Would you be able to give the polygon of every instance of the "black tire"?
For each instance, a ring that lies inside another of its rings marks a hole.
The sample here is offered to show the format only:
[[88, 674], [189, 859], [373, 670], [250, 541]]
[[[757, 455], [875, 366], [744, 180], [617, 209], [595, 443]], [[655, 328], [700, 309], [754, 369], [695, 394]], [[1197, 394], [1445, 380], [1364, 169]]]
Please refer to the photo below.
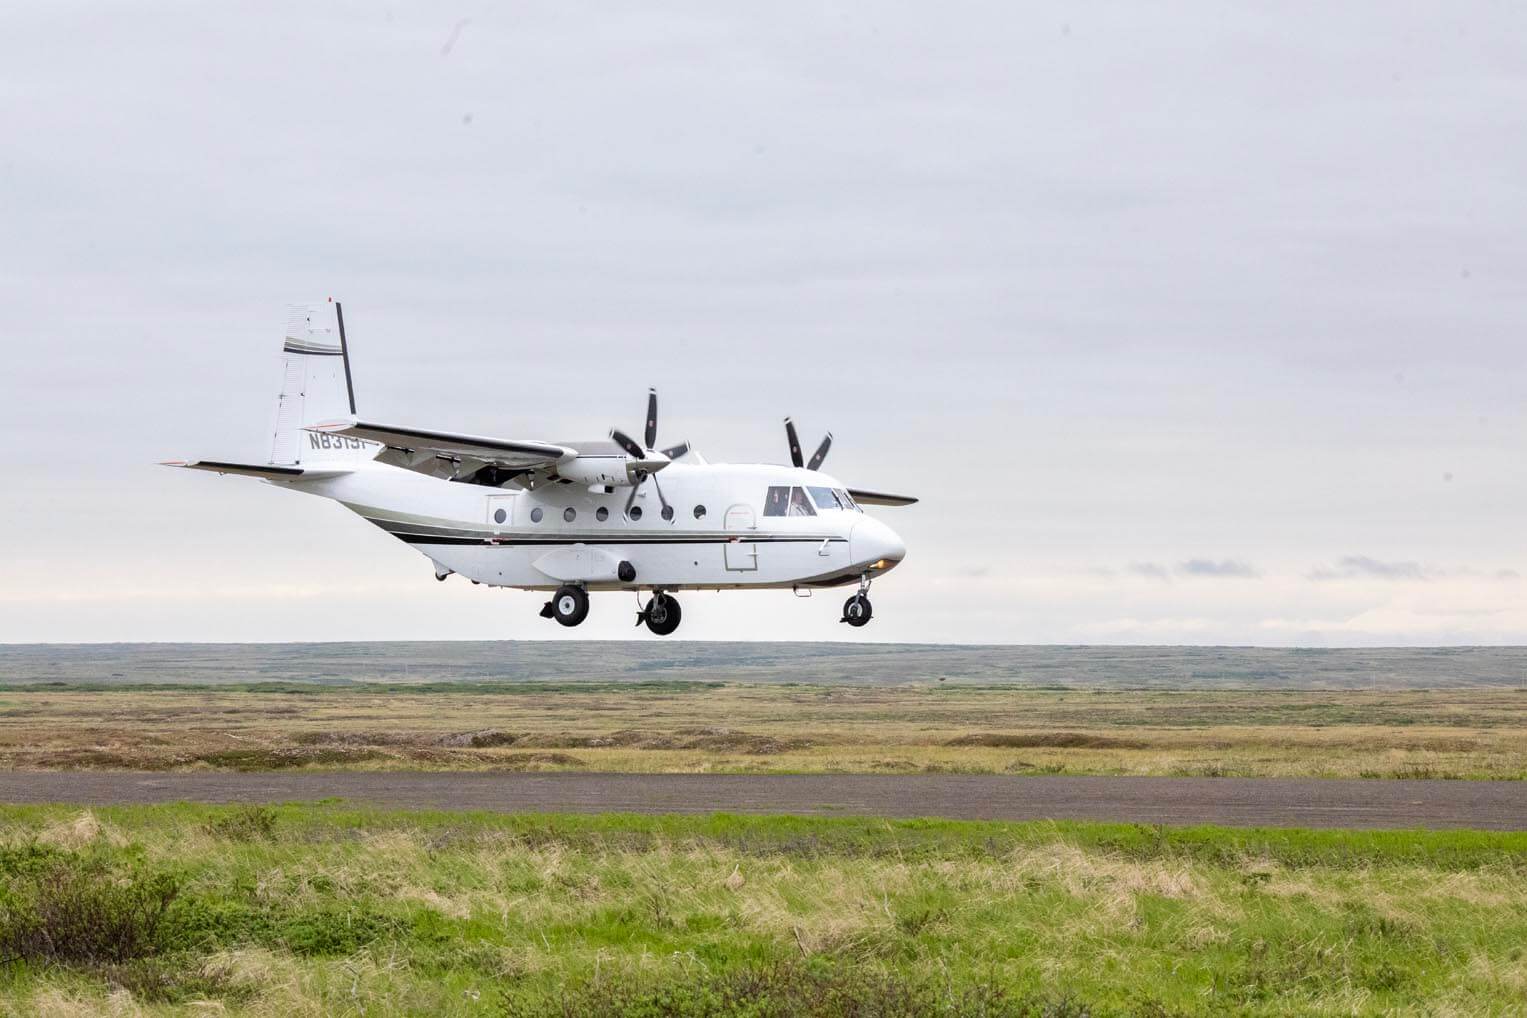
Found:
[[571, 627], [579, 625], [587, 617], [589, 610], [588, 594], [581, 588], [573, 586], [564, 586], [555, 593], [551, 602], [554, 618], [563, 626]]
[[864, 626], [871, 620], [873, 611], [870, 600], [862, 594], [855, 594], [845, 602], [843, 610], [843, 621], [856, 628]]
[[648, 604], [645, 614], [646, 625], [654, 635], [665, 636], [672, 634], [680, 625], [682, 613], [679, 603], [675, 598], [665, 594], [656, 594]]

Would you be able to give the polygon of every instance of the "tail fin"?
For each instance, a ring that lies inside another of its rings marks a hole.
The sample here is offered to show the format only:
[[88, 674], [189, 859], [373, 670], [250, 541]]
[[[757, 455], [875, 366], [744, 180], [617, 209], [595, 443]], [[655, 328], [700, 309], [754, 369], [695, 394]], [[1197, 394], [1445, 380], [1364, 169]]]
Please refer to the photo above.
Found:
[[283, 349], [283, 380], [275, 414], [271, 463], [294, 464], [319, 460], [369, 458], [377, 453], [376, 445], [316, 436], [303, 430], [307, 425], [355, 414], [355, 402], [341, 305], [331, 300], [322, 304], [290, 306]]

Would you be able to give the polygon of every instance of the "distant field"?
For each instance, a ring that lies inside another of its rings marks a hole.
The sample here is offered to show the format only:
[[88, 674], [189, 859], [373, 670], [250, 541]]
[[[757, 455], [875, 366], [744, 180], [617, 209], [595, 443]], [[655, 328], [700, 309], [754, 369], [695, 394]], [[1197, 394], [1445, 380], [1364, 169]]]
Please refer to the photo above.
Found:
[[312, 684], [194, 687], [0, 687], [0, 767], [11, 769], [106, 768], [110, 769], [271, 768], [574, 770], [650, 772], [784, 772], [1086, 774], [1522, 779], [1527, 776], [1527, 692], [1511, 688], [1369, 691], [1286, 691], [1053, 689], [940, 684], [889, 686], [684, 683], [514, 683], [326, 687]]
[[876, 685], [914, 683], [1173, 689], [1382, 689], [1527, 686], [1527, 648], [1309, 649], [1187, 647], [950, 646], [903, 644], [650, 642], [548, 642], [398, 642], [380, 643], [0, 645], [0, 685], [31, 682], [216, 684], [279, 681], [419, 683], [428, 682], [705, 681]]
[[0, 808], [0, 1015], [289, 1015], [732, 1016], [1087, 1016], [1520, 1014], [1527, 982], [1527, 834], [1170, 830], [1098, 824], [1010, 824], [846, 819], [502, 816], [373, 812], [318, 805], [303, 807]]

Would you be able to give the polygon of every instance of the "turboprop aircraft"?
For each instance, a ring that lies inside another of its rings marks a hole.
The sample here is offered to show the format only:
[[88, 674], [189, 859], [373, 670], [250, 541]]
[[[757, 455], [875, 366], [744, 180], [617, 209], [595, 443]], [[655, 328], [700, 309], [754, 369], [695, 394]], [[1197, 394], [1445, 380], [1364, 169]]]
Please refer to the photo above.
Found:
[[167, 462], [171, 466], [253, 477], [296, 491], [329, 498], [417, 549], [432, 561], [438, 581], [457, 573], [475, 584], [554, 592], [540, 614], [570, 628], [586, 620], [592, 591], [632, 591], [638, 595], [637, 622], [659, 636], [674, 633], [682, 617], [675, 591], [774, 588], [801, 591], [858, 584], [844, 605], [840, 621], [859, 628], [871, 621], [870, 583], [902, 561], [906, 545], [889, 527], [865, 514], [862, 505], [911, 506], [916, 498], [848, 487], [819, 470], [833, 441], [831, 434], [804, 460], [794, 423], [785, 419], [791, 465], [709, 463], [689, 442], [658, 448], [658, 395], [649, 389], [642, 442], [615, 428], [606, 440], [557, 442], [500, 439], [379, 423], [358, 417], [341, 304], [333, 301], [290, 309], [283, 350], [283, 380], [275, 414], [270, 461], [261, 465], [208, 460]]

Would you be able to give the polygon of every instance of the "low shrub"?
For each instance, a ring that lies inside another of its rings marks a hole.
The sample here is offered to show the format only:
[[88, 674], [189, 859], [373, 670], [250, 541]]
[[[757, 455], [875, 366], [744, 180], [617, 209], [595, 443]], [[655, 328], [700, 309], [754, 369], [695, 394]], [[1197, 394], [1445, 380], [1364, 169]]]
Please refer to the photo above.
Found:
[[120, 964], [151, 956], [161, 949], [166, 914], [180, 891], [180, 881], [171, 874], [135, 867], [119, 869], [96, 859], [67, 853], [37, 854], [0, 888], [0, 959], [47, 963], [52, 962], [81, 965]]

